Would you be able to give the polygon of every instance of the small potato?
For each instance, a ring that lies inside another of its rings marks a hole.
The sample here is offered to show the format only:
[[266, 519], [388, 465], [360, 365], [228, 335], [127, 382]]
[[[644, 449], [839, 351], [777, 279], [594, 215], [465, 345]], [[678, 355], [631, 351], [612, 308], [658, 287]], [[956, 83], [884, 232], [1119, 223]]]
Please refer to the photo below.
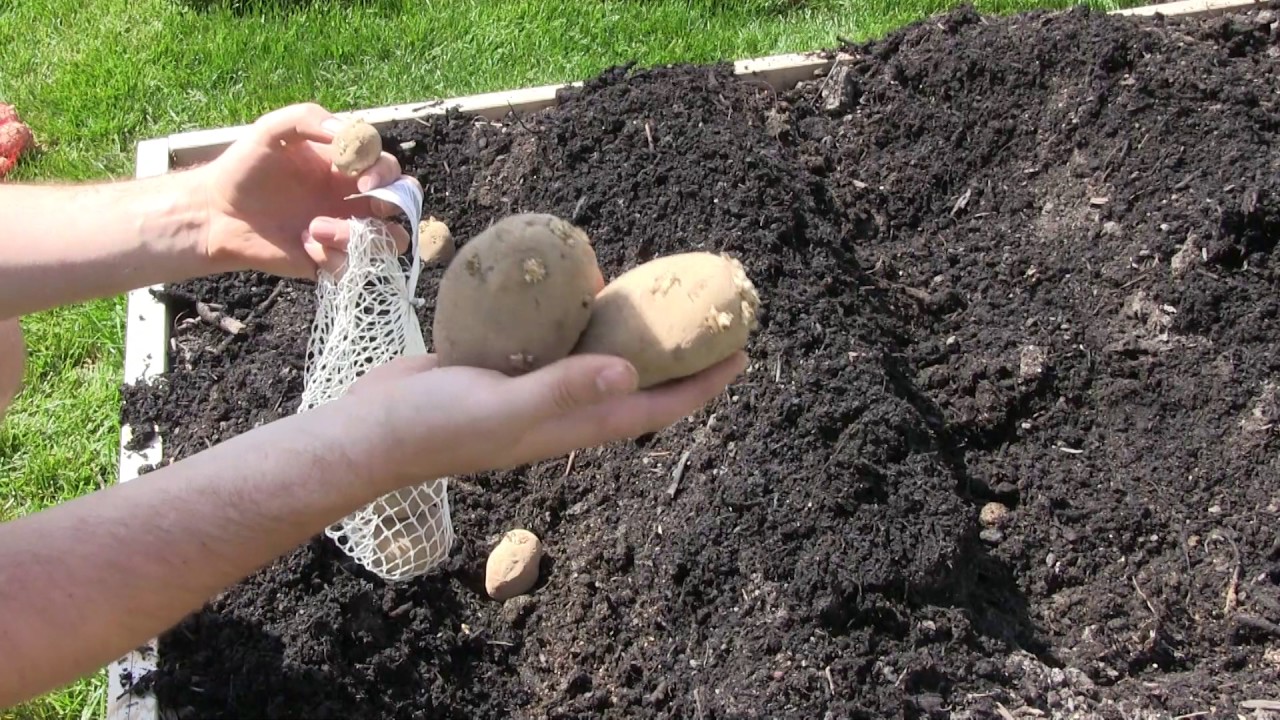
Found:
[[394, 519], [385, 519], [382, 523], [374, 545], [381, 560], [392, 574], [412, 572], [428, 562], [430, 549], [428, 539], [419, 534], [412, 524], [402, 525]]
[[441, 278], [433, 324], [433, 341], [442, 366], [471, 366], [517, 375], [534, 370], [568, 356], [590, 319], [595, 295], [604, 283], [590, 239], [583, 231], [564, 220], [549, 214], [527, 213], [504, 218], [462, 246]]
[[332, 145], [335, 153], [333, 163], [339, 172], [351, 177], [356, 177], [370, 168], [376, 163], [382, 153], [382, 140], [376, 128], [362, 119], [356, 119], [347, 123], [336, 132]]
[[455, 244], [451, 232], [446, 224], [433, 216], [422, 221], [419, 226], [419, 254], [422, 261], [428, 264], [439, 262], [447, 265], [452, 259], [455, 253]]
[[540, 562], [543, 555], [543, 547], [538, 537], [527, 530], [516, 529], [507, 532], [490, 554], [486, 566], [486, 591], [495, 600], [506, 600], [525, 593], [537, 582]]
[[605, 354], [624, 357], [636, 367], [641, 389], [692, 375], [726, 358], [746, 346], [750, 333], [757, 328], [760, 300], [742, 265], [731, 256], [706, 252], [693, 252], [658, 258], [633, 269], [616, 278], [596, 297], [590, 322], [574, 350], [574, 354]]

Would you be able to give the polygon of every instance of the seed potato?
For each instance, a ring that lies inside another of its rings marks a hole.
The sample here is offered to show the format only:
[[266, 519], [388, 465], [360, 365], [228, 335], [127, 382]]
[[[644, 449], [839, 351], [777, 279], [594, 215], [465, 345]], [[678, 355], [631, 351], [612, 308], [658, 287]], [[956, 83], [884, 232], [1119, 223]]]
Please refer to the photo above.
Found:
[[515, 529], [506, 533], [490, 554], [486, 566], [486, 592], [495, 600], [506, 600], [527, 592], [537, 582], [540, 562], [544, 552], [540, 539], [529, 530]]
[[382, 150], [382, 141], [377, 129], [366, 121], [357, 118], [345, 124], [336, 132], [332, 144], [335, 154], [332, 161], [338, 171], [350, 177], [358, 176], [373, 166], [380, 157]]
[[400, 572], [413, 569], [426, 564], [429, 557], [429, 544], [426, 538], [417, 533], [412, 524], [402, 525], [398, 519], [390, 518], [382, 521], [379, 534], [373, 543], [382, 561], [393, 571]]
[[453, 236], [447, 225], [433, 216], [419, 222], [419, 254], [422, 261], [428, 265], [438, 263], [447, 265], [452, 259], [456, 250]]
[[531, 371], [568, 356], [591, 317], [595, 294], [605, 285], [589, 237], [580, 229], [553, 214], [525, 213], [504, 218], [459, 248], [440, 281], [433, 324], [433, 341], [442, 366], [472, 366], [516, 375]]
[[637, 368], [641, 389], [691, 375], [727, 358], [746, 346], [750, 333], [758, 327], [759, 295], [740, 262], [728, 255], [705, 252], [693, 252], [660, 257], [624, 273], [609, 284], [597, 295], [589, 323], [573, 352], [577, 354], [595, 353], [622, 356]]

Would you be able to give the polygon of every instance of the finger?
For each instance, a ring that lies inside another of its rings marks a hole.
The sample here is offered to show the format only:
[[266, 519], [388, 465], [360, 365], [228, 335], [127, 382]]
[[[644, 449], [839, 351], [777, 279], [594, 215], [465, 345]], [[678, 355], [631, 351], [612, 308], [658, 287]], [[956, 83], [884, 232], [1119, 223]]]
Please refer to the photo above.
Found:
[[361, 192], [367, 192], [375, 188], [387, 186], [394, 182], [402, 176], [401, 167], [398, 160], [393, 155], [383, 151], [373, 166], [360, 175], [357, 181], [357, 189]]
[[384, 223], [388, 228], [389, 233], [396, 243], [397, 253], [404, 253], [410, 247], [411, 238], [410, 234], [404, 227], [397, 223]]
[[[370, 198], [370, 209], [373, 215], [377, 217], [390, 217], [405, 211], [396, 204], [377, 198]], [[397, 180], [407, 180], [417, 187], [421, 192], [421, 186], [417, 178], [409, 175], [401, 175]]]
[[[304, 242], [313, 241], [332, 250], [345, 252], [349, 247], [352, 230], [350, 221], [331, 217], [318, 217], [313, 219], [303, 237]], [[403, 253], [409, 248], [411, 240], [408, 230], [396, 223], [373, 220], [370, 224], [376, 223], [385, 228], [387, 233], [395, 242], [397, 253]]]
[[320, 105], [313, 103], [301, 103], [277, 109], [262, 116], [254, 123], [255, 130], [261, 133], [265, 139], [275, 142], [289, 142], [302, 139], [325, 143], [331, 142], [336, 129], [341, 126], [341, 121], [332, 113]]
[[509, 403], [514, 417], [528, 423], [540, 423], [585, 409], [611, 398], [633, 392], [638, 384], [638, 376], [634, 367], [622, 358], [604, 355], [579, 355], [569, 357], [515, 378], [510, 387]]
[[351, 230], [350, 222], [344, 219], [322, 216], [313, 219], [308, 227], [306, 239], [312, 240], [326, 247], [336, 250], [345, 251], [349, 245]]
[[528, 435], [525, 442], [530, 445], [520, 447], [520, 456], [539, 457], [555, 456], [576, 448], [592, 447], [634, 438], [664, 429], [699, 410], [721, 393], [746, 367], [748, 358], [740, 352], [693, 376], [657, 387], [615, 398], [544, 422]]
[[[346, 262], [347, 256], [345, 252], [325, 245], [318, 242], [308, 234], [304, 232], [303, 237], [303, 248], [308, 256], [320, 271], [337, 278], [341, 277], [342, 271]], [[317, 279], [317, 275], [311, 279]]]
[[401, 357], [373, 368], [364, 374], [353, 388], [362, 386], [367, 388], [375, 384], [379, 384], [402, 379], [439, 367], [439, 359], [437, 354], [427, 354]]

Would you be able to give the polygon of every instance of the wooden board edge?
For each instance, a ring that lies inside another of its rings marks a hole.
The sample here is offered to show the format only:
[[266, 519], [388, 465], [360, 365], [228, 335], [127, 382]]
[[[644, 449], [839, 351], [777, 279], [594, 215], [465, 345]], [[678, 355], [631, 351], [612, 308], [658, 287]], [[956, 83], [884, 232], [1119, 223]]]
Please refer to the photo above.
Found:
[[[128, 292], [123, 382], [128, 383], [150, 381], [163, 375], [167, 369], [167, 308], [151, 294], [157, 287], [145, 287]], [[113, 662], [107, 668], [106, 720], [159, 720], [158, 702], [152, 693], [134, 694], [126, 685], [126, 677], [131, 681], [139, 680], [156, 667], [158, 643], [154, 639]], [[158, 463], [161, 458], [161, 440], [153, 427], [150, 442], [138, 450], [129, 450], [136, 429], [122, 422], [120, 436], [118, 482], [127, 482], [137, 477], [142, 466]], [[170, 147], [166, 137], [141, 141], [137, 148], [135, 177], [142, 178], [166, 174], [171, 168]]]
[[[556, 94], [563, 88], [581, 86], [581, 81], [559, 85], [550, 85], [399, 105], [335, 112], [338, 117], [360, 117], [379, 127], [406, 120], [444, 113], [452, 109], [497, 120], [511, 112], [523, 113], [532, 112], [556, 104]], [[168, 139], [174, 168], [189, 167], [213, 160], [231, 143], [242, 135], [251, 126], [239, 125], [230, 127], [194, 131], [172, 135]]]
[[1129, 16], [1147, 16], [1162, 15], [1170, 17], [1204, 17], [1243, 11], [1256, 7], [1264, 7], [1267, 0], [1177, 0], [1179, 1], [1137, 7], [1113, 11], [1113, 14]]
[[[583, 86], [581, 80], [569, 83], [549, 85], [383, 107], [337, 112], [338, 117], [359, 117], [379, 127], [406, 120], [444, 113], [452, 109], [497, 121], [513, 113], [534, 112], [556, 104], [560, 90]], [[836, 60], [819, 53], [800, 53], [761, 57], [735, 61], [734, 66], [736, 74], [764, 81], [780, 89], [788, 89], [801, 80], [813, 77], [814, 72]], [[172, 135], [168, 137], [174, 168], [180, 168], [200, 164], [214, 159], [231, 143], [248, 129], [248, 124], [229, 127], [194, 131]]]

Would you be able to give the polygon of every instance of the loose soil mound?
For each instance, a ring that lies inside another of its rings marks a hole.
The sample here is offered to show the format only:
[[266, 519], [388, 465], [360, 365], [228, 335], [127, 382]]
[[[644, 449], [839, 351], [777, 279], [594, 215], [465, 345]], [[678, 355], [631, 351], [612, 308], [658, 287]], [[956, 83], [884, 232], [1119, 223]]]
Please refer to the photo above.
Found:
[[[397, 126], [385, 140], [426, 189], [426, 208], [466, 239], [506, 213], [541, 210], [572, 218], [593, 236], [607, 277], [654, 256], [696, 248], [730, 252], [742, 259], [768, 304], [748, 375], [704, 412], [658, 435], [513, 472], [461, 479], [452, 488], [459, 542], [446, 573], [388, 588], [318, 538], [222, 595], [162, 639], [161, 668], [147, 682], [179, 717], [656, 717], [991, 717], [1029, 707], [1057, 716], [1132, 717], [1135, 710], [1225, 717], [1247, 699], [1280, 697], [1280, 473], [1275, 424], [1280, 418], [1280, 282], [1272, 257], [1280, 230], [1280, 45], [1273, 11], [1196, 22], [1134, 21], [1081, 10], [994, 19], [964, 9], [855, 48], [839, 69], [780, 96], [721, 67], [615, 68], [563, 97], [559, 107], [498, 125], [456, 115]], [[294, 411], [314, 300], [309, 286], [242, 273], [172, 286], [166, 295], [178, 321], [168, 384], [127, 391], [126, 418], [157, 423], [173, 460]], [[532, 596], [502, 605], [483, 596], [483, 563], [493, 540], [513, 525], [539, 533], [552, 555]], [[250, 329], [234, 340], [191, 318], [194, 301], [219, 302]], [[422, 275], [427, 332], [439, 268]], [[1010, 509], [1003, 522], [982, 524], [979, 509], [993, 501]]]

